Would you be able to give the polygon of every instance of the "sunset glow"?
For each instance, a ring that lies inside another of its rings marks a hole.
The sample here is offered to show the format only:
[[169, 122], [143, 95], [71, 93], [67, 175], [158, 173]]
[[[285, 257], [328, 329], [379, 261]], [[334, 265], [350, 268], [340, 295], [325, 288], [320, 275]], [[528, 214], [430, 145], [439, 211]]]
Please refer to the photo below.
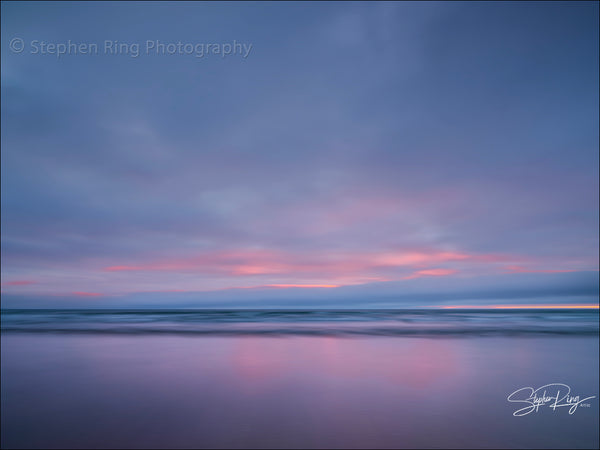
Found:
[[534, 304], [524, 305], [520, 305], [450, 305], [440, 306], [444, 309], [599, 309], [599, 304]]

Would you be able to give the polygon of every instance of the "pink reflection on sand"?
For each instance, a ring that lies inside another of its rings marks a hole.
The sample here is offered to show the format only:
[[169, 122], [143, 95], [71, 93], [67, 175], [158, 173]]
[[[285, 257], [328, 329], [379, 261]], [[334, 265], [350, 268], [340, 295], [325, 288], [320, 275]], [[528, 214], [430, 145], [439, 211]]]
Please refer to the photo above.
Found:
[[360, 379], [381, 381], [412, 388], [428, 388], [442, 381], [446, 382], [461, 374], [462, 366], [451, 342], [434, 339], [416, 339], [394, 340], [366, 339], [349, 340], [332, 337], [318, 337], [320, 338], [284, 339], [273, 339], [265, 338], [237, 340], [231, 354], [231, 363], [242, 384], [248, 384], [251, 391], [268, 390], [272, 382], [282, 377], [296, 376], [305, 377], [330, 377], [334, 379]]

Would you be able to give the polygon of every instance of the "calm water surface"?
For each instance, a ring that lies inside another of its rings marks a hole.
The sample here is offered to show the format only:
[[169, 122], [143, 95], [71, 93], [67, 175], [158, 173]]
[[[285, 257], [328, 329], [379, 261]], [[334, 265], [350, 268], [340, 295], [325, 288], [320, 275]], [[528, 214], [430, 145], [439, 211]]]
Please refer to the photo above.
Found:
[[554, 411], [547, 406], [520, 418], [512, 415], [521, 406], [507, 402], [507, 396], [519, 388], [554, 383], [569, 384], [573, 395], [598, 396], [598, 312], [525, 312], [513, 313], [465, 312], [444, 314], [412, 312], [138, 312], [12, 312], [2, 314], [2, 448], [118, 447], [183, 448], [324, 448], [419, 447], [486, 448], [598, 448], [598, 398], [592, 399], [570, 415], [565, 407]]

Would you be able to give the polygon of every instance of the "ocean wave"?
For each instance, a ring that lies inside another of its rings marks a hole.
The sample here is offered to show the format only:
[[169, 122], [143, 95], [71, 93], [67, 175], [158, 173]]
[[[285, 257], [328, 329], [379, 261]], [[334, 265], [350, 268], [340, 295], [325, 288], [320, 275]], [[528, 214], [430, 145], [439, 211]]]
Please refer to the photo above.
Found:
[[545, 336], [554, 335], [599, 335], [598, 311], [555, 310], [516, 311], [464, 310], [458, 311], [436, 310], [144, 310], [3, 310], [1, 316], [1, 332], [6, 333], [51, 333], [136, 335], [157, 334], [234, 336], [248, 335], [281, 336], [299, 335], [306, 336], [498, 336], [531, 335]]

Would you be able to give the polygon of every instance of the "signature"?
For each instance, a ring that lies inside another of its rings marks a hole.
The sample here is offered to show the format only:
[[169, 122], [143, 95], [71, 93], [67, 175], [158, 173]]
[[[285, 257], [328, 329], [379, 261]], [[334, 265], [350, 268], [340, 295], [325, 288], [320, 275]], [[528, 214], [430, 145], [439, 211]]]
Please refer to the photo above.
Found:
[[557, 408], [564, 407], [568, 407], [568, 413], [572, 416], [579, 406], [586, 407], [590, 407], [589, 403], [582, 403], [588, 400], [595, 398], [597, 396], [591, 396], [582, 398], [578, 395], [571, 395], [571, 389], [568, 385], [561, 383], [551, 383], [535, 389], [531, 387], [524, 387], [517, 390], [510, 394], [507, 399], [510, 402], [526, 404], [528, 405], [512, 413], [514, 417], [523, 416], [534, 412], [538, 412], [539, 408], [548, 405], [555, 412]]

